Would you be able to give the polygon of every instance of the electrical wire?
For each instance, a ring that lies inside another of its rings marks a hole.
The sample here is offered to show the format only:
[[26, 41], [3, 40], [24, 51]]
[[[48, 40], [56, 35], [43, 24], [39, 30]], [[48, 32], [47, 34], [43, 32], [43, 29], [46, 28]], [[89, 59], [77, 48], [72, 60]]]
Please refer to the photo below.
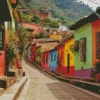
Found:
[[100, 3], [97, 3], [91, 0], [89, 0], [89, 1], [98, 5], [100, 5]]
[[[100, 14], [99, 14], [95, 11], [92, 9], [91, 10], [100, 18]], [[90, 2], [94, 3], [90, 0], [88, 0], [88, 4]]]

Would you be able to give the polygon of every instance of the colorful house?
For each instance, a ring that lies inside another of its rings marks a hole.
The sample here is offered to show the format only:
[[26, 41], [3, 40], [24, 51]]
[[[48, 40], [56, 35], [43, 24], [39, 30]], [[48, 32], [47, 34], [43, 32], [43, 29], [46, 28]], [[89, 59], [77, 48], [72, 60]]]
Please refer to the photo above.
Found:
[[75, 75], [74, 64], [74, 37], [72, 36], [70, 37], [64, 41], [65, 46], [64, 47], [64, 66], [65, 70], [63, 71], [67, 72], [65, 74], [70, 76], [74, 76]]
[[51, 72], [52, 71], [56, 71], [57, 67], [57, 52], [58, 54], [57, 49], [53, 49], [51, 50], [50, 51], [50, 63], [49, 64]]
[[100, 62], [100, 19], [96, 19], [93, 23], [92, 21], [92, 65], [96, 65], [97, 62]]
[[46, 17], [50, 18], [51, 16], [50, 12], [40, 12], [36, 14], [42, 19], [46, 18]]
[[45, 69], [49, 69], [49, 65], [50, 55], [50, 51], [44, 51], [46, 52], [42, 52], [42, 68]]
[[[100, 23], [99, 25], [100, 22], [98, 16], [94, 13], [93, 13], [88, 16], [81, 19], [69, 28], [72, 30], [75, 30], [74, 36], [75, 46], [75, 75], [79, 77], [92, 77], [93, 67], [95, 67], [96, 62], [100, 62], [99, 56], [100, 52], [100, 50], [97, 48], [100, 48], [100, 42], [97, 43], [96, 41], [98, 40], [98, 42], [100, 38], [99, 37], [99, 31], [100, 27], [99, 29], [100, 25], [99, 27]], [[96, 12], [100, 14], [100, 7]], [[97, 58], [96, 56], [97, 54]], [[96, 38], [98, 39], [95, 39]]]
[[1, 0], [0, 3], [0, 14], [1, 12], [0, 19], [0, 76], [4, 76], [6, 74], [7, 75], [8, 68], [6, 67], [8, 67], [7, 54], [7, 49], [6, 51], [7, 47], [8, 41], [8, 36], [10, 28], [12, 28], [15, 32], [15, 25], [14, 21], [15, 21], [12, 10], [15, 8], [16, 8], [18, 2], [16, 1], [18, 0]]
[[51, 34], [50, 35], [50, 39], [61, 40], [61, 35], [58, 31], [57, 33], [53, 34], [55, 33]]
[[58, 52], [57, 59], [57, 72], [62, 74], [66, 74], [66, 70], [64, 66], [64, 44], [62, 43], [57, 46], [56, 47]]

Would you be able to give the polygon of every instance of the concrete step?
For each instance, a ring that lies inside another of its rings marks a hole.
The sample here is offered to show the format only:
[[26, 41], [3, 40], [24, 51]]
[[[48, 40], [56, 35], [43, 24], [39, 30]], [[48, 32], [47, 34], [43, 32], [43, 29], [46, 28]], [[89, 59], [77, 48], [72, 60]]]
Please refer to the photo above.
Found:
[[4, 92], [4, 88], [0, 88], [0, 97]]
[[4, 78], [0, 78], [0, 88], [4, 88], [5, 89], [9, 87], [14, 83], [16, 82], [16, 77], [6, 77]]

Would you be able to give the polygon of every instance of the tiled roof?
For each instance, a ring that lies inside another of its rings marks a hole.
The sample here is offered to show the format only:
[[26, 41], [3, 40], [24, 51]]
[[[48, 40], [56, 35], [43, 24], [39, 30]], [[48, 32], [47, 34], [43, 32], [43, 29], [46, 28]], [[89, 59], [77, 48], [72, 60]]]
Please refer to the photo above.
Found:
[[42, 31], [43, 30], [41, 25], [29, 23], [27, 22], [22, 22], [22, 24], [23, 28], [30, 29], [34, 29], [34, 33], [36, 34], [40, 34]]

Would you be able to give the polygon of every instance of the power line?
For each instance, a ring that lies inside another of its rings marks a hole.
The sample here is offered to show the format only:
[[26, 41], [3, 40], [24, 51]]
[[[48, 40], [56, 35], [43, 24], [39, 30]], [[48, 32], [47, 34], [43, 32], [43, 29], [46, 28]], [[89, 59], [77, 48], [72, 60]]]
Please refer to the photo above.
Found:
[[98, 5], [100, 5], [100, 3], [97, 3], [91, 0], [89, 0], [89, 1]]
[[[100, 14], [97, 13], [97, 12], [92, 9], [92, 10], [100, 19]], [[89, 1], [93, 3], [91, 0], [88, 0], [88, 4], [89, 2]]]

